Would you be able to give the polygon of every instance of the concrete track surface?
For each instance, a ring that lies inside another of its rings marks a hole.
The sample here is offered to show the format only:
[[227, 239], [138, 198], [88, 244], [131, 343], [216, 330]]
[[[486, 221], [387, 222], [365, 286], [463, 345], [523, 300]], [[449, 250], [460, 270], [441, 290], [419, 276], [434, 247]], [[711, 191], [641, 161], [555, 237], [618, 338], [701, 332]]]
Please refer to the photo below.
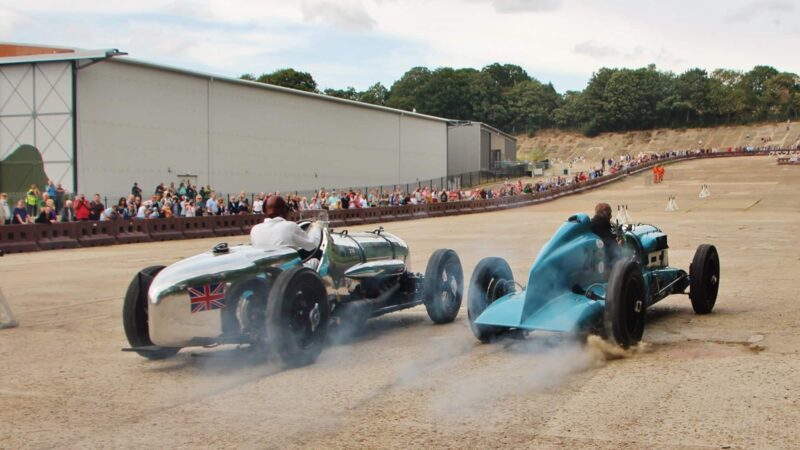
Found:
[[[552, 233], [572, 212], [590, 211], [596, 202], [627, 203], [633, 220], [654, 223], [669, 233], [671, 264], [687, 269], [697, 245], [708, 242], [718, 246], [722, 267], [720, 298], [712, 315], [696, 316], [686, 296], [674, 296], [650, 309], [643, 346], [623, 354], [592, 338], [586, 345], [552, 336], [538, 336], [480, 346], [469, 332], [465, 306], [455, 324], [433, 326], [421, 307], [371, 320], [362, 334], [344, 343], [331, 343], [314, 366], [284, 371], [274, 362], [254, 362], [245, 353], [222, 349], [183, 351], [172, 360], [152, 362], [119, 350], [126, 344], [121, 323], [122, 296], [133, 274], [144, 266], [170, 262], [211, 248], [219, 239], [195, 240], [9, 255], [0, 259], [0, 285], [22, 326], [0, 331], [0, 448], [293, 448], [800, 448], [800, 304], [798, 298], [800, 207], [800, 167], [776, 166], [773, 158], [755, 157], [686, 162], [668, 167], [669, 179], [659, 186], [646, 185], [643, 174], [595, 191], [536, 206], [485, 214], [383, 224], [411, 244], [414, 268], [421, 272], [434, 248], [449, 247], [460, 253], [467, 281], [480, 257], [505, 256], [523, 284], [533, 258]], [[676, 195], [680, 211], [664, 212], [669, 195]], [[702, 183], [710, 185], [711, 198], [698, 199]]]

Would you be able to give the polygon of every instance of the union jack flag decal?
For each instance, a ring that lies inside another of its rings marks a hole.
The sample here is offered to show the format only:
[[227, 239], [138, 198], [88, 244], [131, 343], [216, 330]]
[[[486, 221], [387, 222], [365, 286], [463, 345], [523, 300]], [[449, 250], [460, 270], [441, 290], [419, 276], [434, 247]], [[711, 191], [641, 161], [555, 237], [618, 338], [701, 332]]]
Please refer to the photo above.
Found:
[[223, 282], [207, 284], [195, 287], [189, 287], [188, 289], [192, 314], [203, 311], [208, 311], [225, 307], [224, 299], [225, 295]]

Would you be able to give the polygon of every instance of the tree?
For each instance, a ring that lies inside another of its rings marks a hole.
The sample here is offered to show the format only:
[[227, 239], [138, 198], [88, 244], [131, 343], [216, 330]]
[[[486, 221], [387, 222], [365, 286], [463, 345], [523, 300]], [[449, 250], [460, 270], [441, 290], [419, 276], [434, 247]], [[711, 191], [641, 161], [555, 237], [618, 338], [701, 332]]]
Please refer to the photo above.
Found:
[[389, 96], [389, 90], [385, 86], [380, 83], [375, 83], [364, 91], [359, 93], [358, 100], [363, 102], [382, 106], [386, 106]]
[[510, 88], [521, 82], [529, 81], [531, 78], [524, 69], [519, 66], [511, 64], [503, 64], [495, 63], [485, 66], [481, 71], [481, 73], [486, 75], [492, 80], [501, 88], [505, 90]]
[[545, 85], [534, 79], [530, 79], [516, 84], [509, 92], [509, 111], [512, 118], [511, 127], [512, 131], [523, 131], [530, 134], [553, 125], [553, 111], [560, 106], [562, 99], [551, 83]]
[[342, 98], [355, 101], [359, 100], [359, 93], [353, 87], [349, 87], [345, 89], [326, 89], [322, 92], [326, 95], [333, 96], [333, 97]]
[[430, 80], [431, 76], [431, 71], [424, 67], [414, 67], [408, 71], [398, 80], [391, 86], [389, 97], [387, 104], [392, 107], [410, 111], [416, 109], [420, 100], [421, 92]]
[[291, 68], [277, 70], [271, 73], [265, 73], [256, 78], [251, 74], [246, 74], [241, 76], [242, 79], [280, 86], [295, 89], [311, 92], [317, 92], [317, 84], [310, 73], [297, 71]]

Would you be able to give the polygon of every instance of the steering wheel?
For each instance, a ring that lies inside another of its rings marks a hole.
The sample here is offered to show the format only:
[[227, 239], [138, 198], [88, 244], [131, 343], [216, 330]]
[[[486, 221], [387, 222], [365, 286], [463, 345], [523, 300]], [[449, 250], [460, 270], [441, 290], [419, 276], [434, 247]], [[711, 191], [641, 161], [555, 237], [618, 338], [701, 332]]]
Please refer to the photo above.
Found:
[[[314, 250], [310, 251], [303, 249], [298, 249], [298, 253], [303, 263], [315, 257], [321, 258], [321, 249], [322, 241], [324, 237], [322, 229], [320, 227], [320, 245]], [[311, 228], [312, 222], [310, 221], [302, 221], [297, 223], [303, 231], [306, 232]]]

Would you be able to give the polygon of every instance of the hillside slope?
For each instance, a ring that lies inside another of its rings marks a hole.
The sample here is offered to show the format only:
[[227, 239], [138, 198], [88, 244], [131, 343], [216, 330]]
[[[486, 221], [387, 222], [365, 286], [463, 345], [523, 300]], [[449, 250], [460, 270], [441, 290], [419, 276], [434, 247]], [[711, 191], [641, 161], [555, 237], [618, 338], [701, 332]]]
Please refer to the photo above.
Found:
[[518, 136], [518, 160], [530, 160], [533, 153], [545, 152], [548, 158], [570, 159], [577, 156], [583, 156], [590, 160], [624, 154], [637, 154], [641, 152], [658, 152], [670, 150], [705, 148], [718, 148], [771, 145], [784, 148], [797, 146], [800, 142], [800, 122], [785, 122], [738, 126], [725, 126], [713, 128], [681, 129], [660, 129], [640, 131], [605, 133], [593, 138], [586, 137], [579, 133], [553, 130], [545, 130], [532, 137], [525, 135]]

